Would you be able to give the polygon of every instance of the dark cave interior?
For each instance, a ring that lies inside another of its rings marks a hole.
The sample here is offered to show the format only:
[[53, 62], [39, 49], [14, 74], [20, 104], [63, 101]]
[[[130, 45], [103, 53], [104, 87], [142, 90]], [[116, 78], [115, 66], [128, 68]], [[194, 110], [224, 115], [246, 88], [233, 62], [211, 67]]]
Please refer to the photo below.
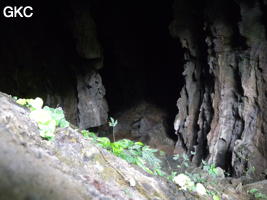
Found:
[[111, 113], [115, 113], [139, 101], [144, 100], [153, 103], [166, 110], [169, 117], [168, 122], [170, 129], [170, 135], [171, 135], [173, 123], [177, 110], [175, 106], [177, 99], [180, 90], [184, 82], [182, 75], [183, 67], [183, 53], [179, 43], [171, 37], [168, 27], [172, 19], [172, 1], [158, 2], [153, 2], [153, 6], [149, 3], [128, 2], [122, 1], [111, 2], [107, 1], [100, 1], [95, 14], [97, 30], [104, 52], [104, 68], [99, 72], [102, 76], [104, 84], [107, 90], [107, 99], [109, 103]]
[[104, 67], [101, 72], [105, 84], [107, 89], [107, 96], [108, 100], [114, 107], [114, 111], [122, 105], [131, 103], [141, 98], [145, 98], [171, 110], [176, 110], [174, 106], [178, 95], [175, 91], [180, 91], [182, 84], [179, 86], [176, 80], [182, 80], [182, 50], [179, 46], [178, 42], [171, 38], [168, 28], [172, 18], [172, 11], [171, 9], [172, 1], [160, 2], [155, 2], [152, 8], [149, 3], [141, 5], [135, 2], [130, 2], [118, 1], [114, 4], [113, 2], [105, 2], [99, 10], [100, 12], [96, 14], [96, 22], [100, 40], [104, 50]]
[[[153, 2], [153, 7], [150, 2], [126, 1], [92, 1], [88, 3], [83, 3], [90, 7], [93, 19], [95, 20], [97, 36], [103, 50], [104, 63], [103, 68], [99, 71], [106, 91], [106, 96], [109, 108], [109, 114], [113, 115], [143, 100], [153, 103], [165, 110], [168, 114], [169, 134], [175, 138], [172, 127], [175, 116], [177, 112], [176, 103], [179, 96], [179, 92], [184, 82], [182, 74], [183, 68], [183, 51], [179, 42], [171, 37], [168, 27], [172, 19], [172, 8], [173, 1]], [[59, 98], [63, 99], [68, 90], [76, 87], [74, 74], [84, 73], [94, 60], [85, 59], [79, 56], [75, 48], [75, 39], [72, 34], [73, 18], [73, 2], [65, 3], [59, 1], [52, 6], [47, 2], [36, 2], [31, 5], [35, 8], [35, 16], [29, 19], [2, 19], [1, 38], [4, 39], [1, 46], [1, 61], [2, 81], [6, 83], [1, 85], [1, 91], [13, 95], [21, 97], [32, 97], [39, 96], [45, 99], [47, 103], [56, 106], [61, 104], [60, 102], [47, 100], [46, 92], [55, 93], [59, 91]]]

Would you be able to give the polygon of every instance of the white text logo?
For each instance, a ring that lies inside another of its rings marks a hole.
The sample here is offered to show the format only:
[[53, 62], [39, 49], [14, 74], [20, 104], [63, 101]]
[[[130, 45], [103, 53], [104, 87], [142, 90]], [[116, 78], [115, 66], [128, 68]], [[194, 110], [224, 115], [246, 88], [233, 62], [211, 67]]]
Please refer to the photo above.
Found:
[[33, 8], [30, 6], [24, 6], [26, 7], [21, 6], [17, 7], [18, 6], [11, 7], [13, 6], [7, 6], [3, 9], [3, 13], [6, 18], [10, 18], [23, 17], [29, 18], [32, 17], [33, 13]]

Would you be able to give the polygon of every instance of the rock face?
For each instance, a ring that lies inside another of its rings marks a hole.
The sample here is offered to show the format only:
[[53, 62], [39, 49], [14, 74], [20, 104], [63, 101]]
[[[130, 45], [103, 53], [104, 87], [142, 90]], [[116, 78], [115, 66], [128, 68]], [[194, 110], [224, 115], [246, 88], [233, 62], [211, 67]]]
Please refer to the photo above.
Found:
[[104, 97], [105, 95], [105, 89], [102, 83], [102, 81], [100, 75], [94, 71], [92, 71], [85, 75], [81, 75], [77, 77], [78, 104], [79, 118], [79, 127], [83, 129], [87, 129], [91, 127], [96, 127], [104, 124], [107, 122], [108, 114], [108, 106], [106, 101]]
[[76, 70], [77, 88], [78, 110], [78, 126], [83, 129], [87, 129], [91, 127], [101, 126], [107, 122], [108, 112], [108, 106], [104, 96], [105, 96], [105, 89], [102, 83], [101, 75], [95, 70], [102, 68], [103, 63], [103, 59], [102, 50], [97, 38], [95, 23], [91, 15], [90, 11], [90, 7], [88, 3], [77, 3], [72, 2], [72, 8], [74, 13], [73, 22], [73, 34], [76, 41], [76, 48], [79, 55], [82, 59], [85, 59], [85, 62], [83, 61], [81, 66]]
[[82, 2], [76, 3], [78, 2], [72, 2], [72, 6], [74, 14], [74, 18], [73, 31], [74, 37], [76, 40], [76, 48], [78, 53], [81, 57], [89, 60], [92, 59], [101, 59], [102, 57], [102, 49], [99, 43], [97, 38], [96, 27], [95, 23], [91, 15], [89, 3]]
[[[170, 26], [170, 30], [173, 36], [179, 38], [185, 50], [184, 54], [185, 62], [184, 69], [185, 85], [180, 93], [181, 97], [177, 100], [177, 106], [179, 110], [174, 123], [174, 127], [179, 137], [175, 152], [193, 151], [197, 153], [190, 158], [198, 165], [203, 158], [227, 170], [236, 176], [243, 176], [248, 169], [255, 167], [257, 176], [261, 174], [267, 166], [266, 103], [266, 80], [267, 76], [266, 51], [267, 46], [265, 24], [261, 20], [266, 5], [259, 1], [251, 3], [244, 1], [209, 1], [206, 7], [201, 10], [197, 9], [192, 2], [184, 1], [175, 1], [175, 19]], [[181, 11], [182, 8], [191, 9], [196, 15], [190, 15]]]
[[[154, 199], [169, 200], [194, 198], [192, 195], [177, 190], [176, 186], [163, 180], [145, 173], [138, 168], [130, 165], [126, 162], [97, 146], [90, 140], [84, 139], [81, 134], [71, 128], [57, 129], [55, 140], [50, 142], [41, 139], [36, 123], [29, 119], [29, 110], [16, 104], [13, 99], [2, 93], [0, 93], [0, 175], [0, 199], [7, 200], [38, 199], [42, 200], [51, 199], [57, 200], [74, 199], [80, 200], [95, 199]], [[130, 182], [135, 185], [131, 187]]]

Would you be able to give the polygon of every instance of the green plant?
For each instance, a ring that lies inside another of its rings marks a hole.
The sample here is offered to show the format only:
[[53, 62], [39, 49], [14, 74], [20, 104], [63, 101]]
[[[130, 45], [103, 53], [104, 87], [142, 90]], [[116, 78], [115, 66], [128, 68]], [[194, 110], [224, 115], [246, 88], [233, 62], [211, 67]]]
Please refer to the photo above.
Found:
[[249, 177], [250, 177], [255, 174], [255, 170], [256, 170], [254, 166], [246, 168], [245, 173], [246, 176]]
[[197, 173], [193, 173], [185, 172], [185, 174], [191, 178], [195, 183], [205, 183], [206, 181], [206, 179], [201, 176], [201, 175]]
[[177, 154], [173, 156], [173, 160], [179, 161], [180, 163], [180, 164], [176, 166], [179, 168], [188, 168], [189, 166], [190, 160], [189, 162], [189, 158], [184, 152], [181, 157], [179, 154]]
[[247, 191], [247, 193], [251, 195], [256, 199], [267, 199], [267, 195], [264, 194], [259, 191], [255, 188], [253, 188]]
[[212, 197], [213, 200], [220, 200], [221, 199], [218, 193], [219, 192], [208, 190], [207, 189], [207, 194]]
[[155, 155], [155, 154], [158, 150], [150, 148], [149, 146], [145, 145], [141, 142], [135, 142], [127, 139], [123, 139], [115, 142], [111, 142], [108, 137], [97, 137], [94, 133], [84, 130], [81, 131], [81, 132], [83, 136], [87, 138], [90, 137], [99, 145], [104, 148], [110, 151], [117, 156], [123, 159], [132, 164], [138, 165], [140, 167], [147, 172], [151, 174], [162, 176], [166, 176], [166, 173], [161, 170], [161, 162]]
[[24, 106], [28, 107], [31, 111], [29, 117], [33, 120], [37, 122], [41, 137], [48, 140], [52, 140], [55, 136], [54, 134], [56, 127], [59, 127], [64, 128], [69, 126], [69, 122], [67, 122], [65, 118], [64, 113], [61, 107], [55, 108], [56, 109], [45, 106], [43, 109], [43, 100], [38, 97], [34, 99], [17, 99], [16, 102], [21, 105]]
[[81, 132], [84, 137], [87, 138], [91, 138], [96, 139], [97, 137], [94, 132], [90, 132], [86, 130], [82, 130]]
[[176, 173], [178, 172], [172, 171], [170, 175], [167, 176], [167, 179], [171, 181], [173, 181], [174, 177], [178, 174]]
[[26, 99], [14, 97], [14, 99], [17, 101], [15, 102], [23, 106], [27, 107], [32, 111], [39, 109], [42, 109], [43, 104], [43, 100], [42, 99], [38, 97], [34, 99]]
[[113, 153], [118, 156], [124, 159], [130, 163], [138, 165], [140, 167], [147, 172], [151, 174], [153, 174], [162, 176], [166, 175], [161, 171], [161, 167], [160, 165], [161, 161], [156, 157], [154, 153], [158, 151], [156, 149], [152, 149], [148, 146], [147, 146], [140, 142], [134, 142], [130, 140], [126, 139], [124, 139], [113, 143], [111, 143], [111, 148]]
[[211, 164], [209, 165], [206, 161], [202, 160], [203, 168], [203, 170], [207, 171], [209, 174], [210, 175], [213, 177], [217, 177], [218, 173], [218, 169], [217, 169], [215, 164]]
[[44, 110], [48, 110], [46, 111], [50, 112], [52, 119], [55, 120], [56, 124], [57, 127], [64, 128], [69, 126], [69, 123], [65, 118], [64, 112], [62, 108], [61, 107], [55, 108], [51, 108], [47, 106], [46, 106], [42, 109]]
[[114, 141], [115, 143], [115, 136], [114, 127], [117, 125], [118, 121], [111, 117], [110, 116], [109, 126], [112, 127], [113, 143]]

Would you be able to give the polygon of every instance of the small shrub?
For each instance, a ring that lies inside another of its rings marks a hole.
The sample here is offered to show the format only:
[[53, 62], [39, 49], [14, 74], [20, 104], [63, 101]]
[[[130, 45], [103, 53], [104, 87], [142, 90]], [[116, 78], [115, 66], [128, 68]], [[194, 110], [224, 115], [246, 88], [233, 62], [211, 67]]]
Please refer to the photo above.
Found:
[[29, 115], [31, 119], [37, 122], [41, 137], [48, 140], [52, 140], [55, 136], [54, 133], [56, 129], [56, 127], [59, 127], [64, 128], [69, 126], [69, 122], [67, 122], [65, 118], [64, 113], [61, 107], [55, 108], [56, 109], [45, 106], [43, 109], [43, 100], [38, 97], [34, 99], [17, 99], [16, 101], [17, 103], [30, 109], [30, 115]]

